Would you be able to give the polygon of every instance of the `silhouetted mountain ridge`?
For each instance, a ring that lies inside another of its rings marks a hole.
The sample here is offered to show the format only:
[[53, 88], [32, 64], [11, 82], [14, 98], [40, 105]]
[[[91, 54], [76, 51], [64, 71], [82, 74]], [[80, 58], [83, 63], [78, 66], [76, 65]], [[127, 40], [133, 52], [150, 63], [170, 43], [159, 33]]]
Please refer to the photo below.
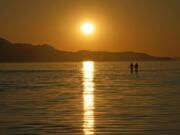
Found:
[[114, 52], [94, 51], [90, 51], [84, 50], [76, 52], [61, 51], [56, 49], [51, 46], [46, 44], [42, 45], [35, 45], [24, 43], [12, 43], [6, 39], [0, 38], [0, 62], [50, 62], [71, 61], [82, 61], [86, 60], [103, 61], [158, 61], [173, 60], [173, 58], [167, 57], [155, 57], [144, 53], [128, 52]]
[[180, 61], [180, 57], [177, 57], [174, 59]]

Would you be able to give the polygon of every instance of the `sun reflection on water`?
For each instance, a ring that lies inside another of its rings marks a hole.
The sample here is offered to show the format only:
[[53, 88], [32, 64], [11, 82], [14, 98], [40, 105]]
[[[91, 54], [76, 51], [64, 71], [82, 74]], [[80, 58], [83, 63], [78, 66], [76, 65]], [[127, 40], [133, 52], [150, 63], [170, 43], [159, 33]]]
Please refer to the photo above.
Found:
[[94, 135], [94, 81], [93, 83], [94, 76], [94, 62], [92, 61], [87, 61], [83, 62], [83, 96], [84, 112], [84, 121], [83, 126], [84, 134], [87, 135]]

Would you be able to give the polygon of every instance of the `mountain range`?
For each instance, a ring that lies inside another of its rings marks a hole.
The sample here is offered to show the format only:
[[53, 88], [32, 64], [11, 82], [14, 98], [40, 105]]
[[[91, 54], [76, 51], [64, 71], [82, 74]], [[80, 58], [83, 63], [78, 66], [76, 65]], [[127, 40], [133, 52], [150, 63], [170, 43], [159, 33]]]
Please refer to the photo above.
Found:
[[157, 57], [149, 55], [144, 53], [130, 52], [114, 52], [94, 51], [88, 51], [84, 50], [75, 52], [65, 51], [58, 50], [49, 45], [46, 44], [42, 45], [35, 45], [24, 43], [12, 43], [4, 38], [0, 38], [0, 62], [53, 62], [74, 61], [83, 61], [87, 60], [100, 61], [160, 61], [175, 60], [174, 58], [168, 57]]

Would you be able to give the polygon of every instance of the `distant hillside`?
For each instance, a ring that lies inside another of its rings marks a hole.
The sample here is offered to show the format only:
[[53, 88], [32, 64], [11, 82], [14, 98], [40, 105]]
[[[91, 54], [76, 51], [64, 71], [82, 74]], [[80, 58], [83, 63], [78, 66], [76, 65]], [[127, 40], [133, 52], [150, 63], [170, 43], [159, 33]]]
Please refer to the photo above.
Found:
[[49, 45], [34, 45], [22, 43], [12, 43], [5, 39], [1, 38], [0, 39], [0, 62], [52, 62], [71, 61], [82, 61], [86, 60], [103, 61], [159, 61], [174, 60], [173, 58], [167, 57], [155, 57], [144, 53], [126, 52], [106, 52], [86, 51], [73, 52], [61, 51], [56, 49]]
[[180, 57], [175, 57], [174, 59], [178, 61], [180, 61]]

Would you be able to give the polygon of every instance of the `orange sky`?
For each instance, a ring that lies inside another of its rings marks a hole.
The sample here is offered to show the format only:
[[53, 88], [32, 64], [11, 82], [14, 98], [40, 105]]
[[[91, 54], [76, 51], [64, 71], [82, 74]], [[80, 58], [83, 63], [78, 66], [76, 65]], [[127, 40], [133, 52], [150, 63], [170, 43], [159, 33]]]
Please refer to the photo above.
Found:
[[[14, 42], [23, 42], [37, 44], [41, 44], [45, 43], [50, 44], [59, 49], [69, 51], [86, 50], [109, 51], [132, 51], [143, 52], [158, 56], [180, 56], [180, 7], [179, 9], [180, 1], [178, 0], [13, 0], [0, 0], [0, 36], [8, 39]], [[86, 21], [90, 21], [95, 24], [96, 30], [94, 34], [88, 37], [83, 35], [80, 30], [81, 24]]]

